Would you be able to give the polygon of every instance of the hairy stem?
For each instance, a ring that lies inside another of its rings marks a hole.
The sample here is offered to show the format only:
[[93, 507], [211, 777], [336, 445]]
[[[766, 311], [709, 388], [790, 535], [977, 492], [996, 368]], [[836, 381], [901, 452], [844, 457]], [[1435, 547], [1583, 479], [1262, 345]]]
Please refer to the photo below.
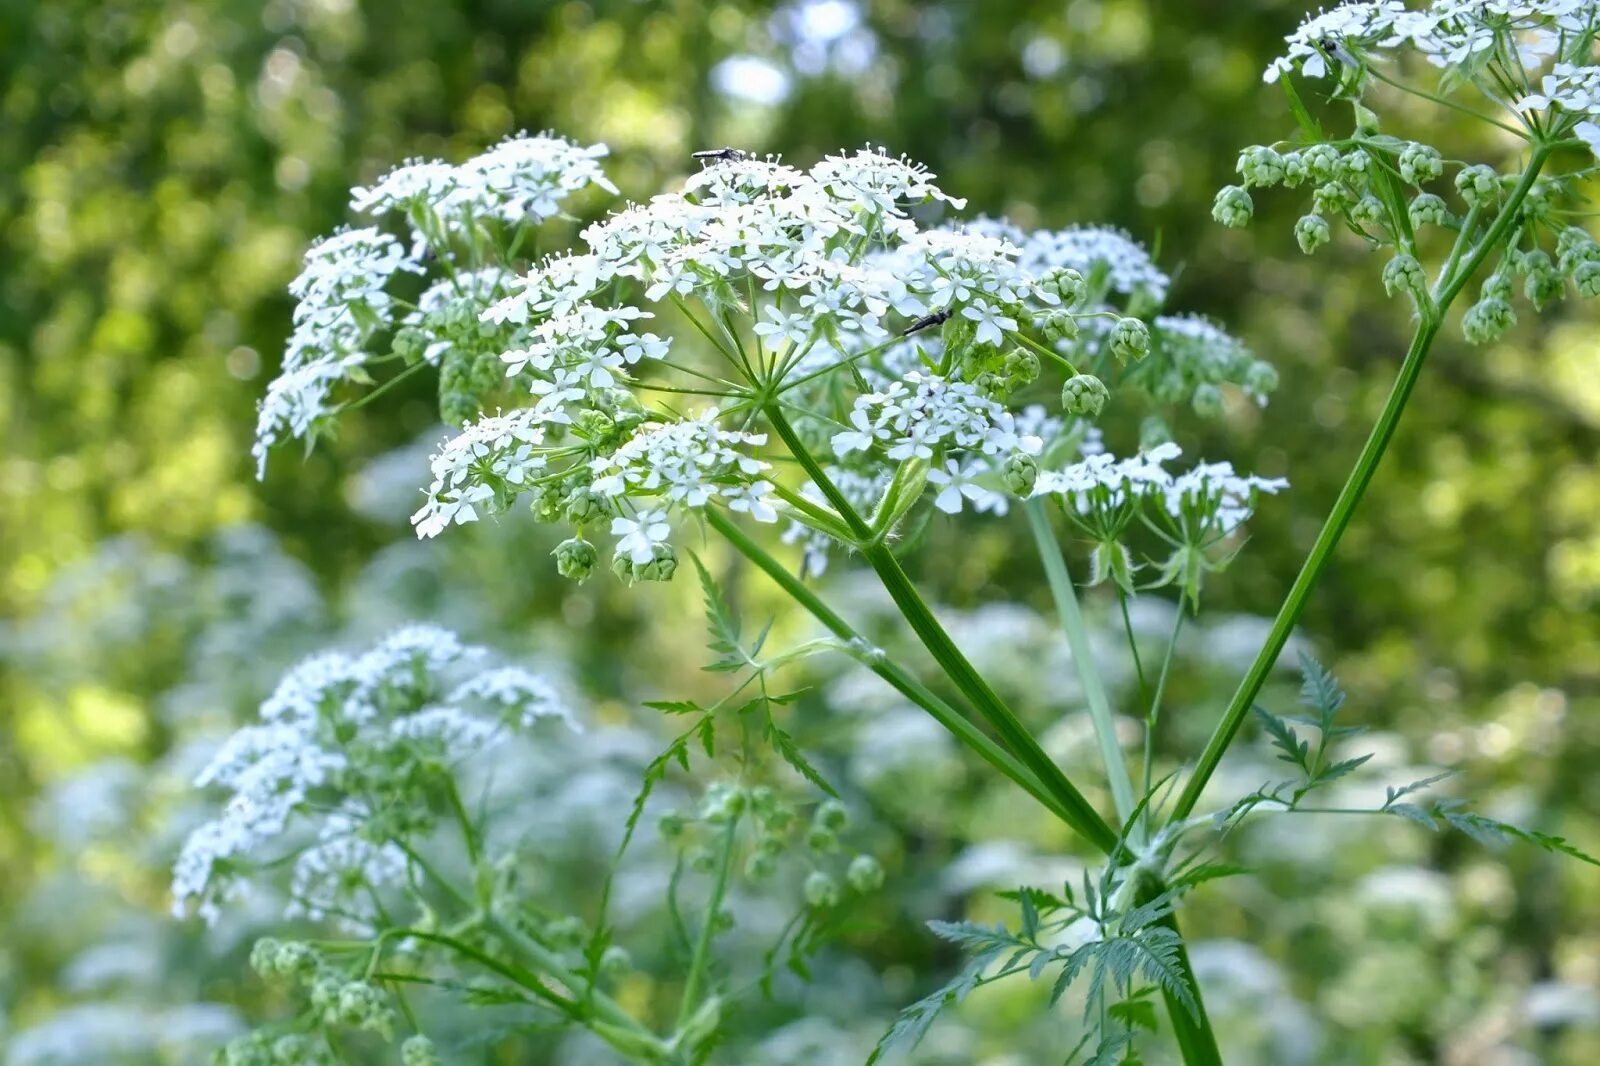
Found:
[[1024, 506], [1060, 620], [1086, 700], [1119, 819], [1125, 823], [1137, 805], [1134, 789], [1116, 734], [1115, 723], [1104, 684], [1090, 648], [1088, 635], [1070, 575], [1063, 560], [1061, 549], [1041, 499], [1029, 499]]

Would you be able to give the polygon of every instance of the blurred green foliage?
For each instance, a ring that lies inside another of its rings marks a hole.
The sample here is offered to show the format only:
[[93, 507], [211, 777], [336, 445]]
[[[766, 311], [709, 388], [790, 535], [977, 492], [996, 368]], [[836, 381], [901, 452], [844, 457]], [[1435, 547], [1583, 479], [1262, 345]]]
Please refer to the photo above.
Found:
[[[728, 143], [803, 159], [870, 140], [924, 161], [974, 209], [1030, 224], [1113, 222], [1153, 245], [1177, 276], [1176, 304], [1214, 315], [1278, 365], [1284, 382], [1270, 409], [1239, 406], [1189, 449], [1292, 479], [1293, 493], [1262, 508], [1241, 563], [1212, 593], [1212, 610], [1267, 614], [1288, 584], [1387, 389], [1407, 325], [1358, 248], [1339, 245], [1308, 261], [1293, 246], [1294, 197], [1261, 197], [1252, 229], [1228, 232], [1210, 223], [1209, 205], [1241, 146], [1289, 132], [1286, 109], [1258, 74], [1305, 7], [1291, 0], [1017, 0], [792, 4], [525, 0], [60, 0], [47, 4], [0, 2], [0, 617], [0, 926], [32, 920], [22, 902], [74, 864], [123, 902], [160, 906], [161, 879], [120, 878], [118, 861], [61, 849], [27, 812], [69, 770], [108, 756], [147, 766], [172, 758], [171, 695], [181, 678], [211, 678], [202, 700], [222, 719], [248, 711], [281, 663], [340, 625], [365, 625], [361, 597], [375, 585], [436, 621], [460, 619], [513, 647], [537, 620], [574, 623], [567, 649], [592, 692], [632, 699], [642, 678], [693, 680], [681, 631], [660, 621], [660, 604], [692, 600], [684, 589], [626, 597], [549, 585], [523, 560], [549, 549], [525, 528], [479, 531], [446, 548], [448, 580], [404, 545], [408, 530], [363, 502], [362, 469], [435, 425], [426, 387], [346, 421], [343, 436], [255, 484], [247, 453], [254, 401], [272, 375], [289, 322], [285, 288], [307, 243], [345, 218], [348, 189], [410, 155], [462, 156], [522, 127], [611, 145], [613, 177], [637, 197], [688, 171], [690, 150]], [[1484, 351], [1442, 342], [1373, 489], [1304, 619], [1303, 634], [1341, 674], [1364, 721], [1409, 739], [1418, 758], [1467, 767], [1471, 789], [1594, 851], [1600, 836], [1600, 781], [1589, 769], [1600, 739], [1600, 341], [1592, 315], [1570, 307]], [[1509, 878], [1470, 842], [1407, 836], [1405, 860], [1463, 875], [1482, 904], [1439, 936], [1345, 963], [1338, 947], [1363, 920], [1334, 893], [1372, 870], [1279, 863], [1253, 899], [1203, 898], [1190, 931], [1263, 943], [1334, 1026], [1361, 1035], [1337, 1061], [1485, 1061], [1429, 1014], [1443, 1002], [1504, 1011], [1530, 981], [1600, 982], [1600, 905], [1586, 876], [1539, 854], [1508, 854]], [[936, 599], [966, 609], [1004, 597], [1047, 606], [1019, 525], [935, 528], [921, 574]], [[277, 644], [202, 640], [251, 601], [223, 580], [234, 526], [262, 523], [291, 556], [250, 580], [305, 582], [304, 602], [277, 622]], [[0, 1006], [21, 1018], [46, 1003], [61, 960], [36, 943], [5, 955]], [[1231, 678], [1188, 678], [1165, 745], [1174, 759], [1202, 742]], [[1378, 979], [1435, 990], [1376, 1018], [1360, 989]], [[62, 581], [108, 542], [140, 546], [125, 567]], [[1433, 120], [1428, 138], [1465, 157], [1501, 150]], [[888, 967], [927, 963], [930, 945], [885, 940], [872, 949]], [[119, 641], [106, 605], [127, 601], [156, 622]], [[389, 482], [420, 484], [421, 455]], [[618, 666], [619, 647], [646, 649]]]

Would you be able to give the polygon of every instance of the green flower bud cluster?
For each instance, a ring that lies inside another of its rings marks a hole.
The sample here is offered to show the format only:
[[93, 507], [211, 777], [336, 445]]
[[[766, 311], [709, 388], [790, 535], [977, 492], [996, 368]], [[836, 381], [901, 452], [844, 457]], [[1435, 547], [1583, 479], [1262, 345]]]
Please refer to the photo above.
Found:
[[1053, 342], [1074, 340], [1079, 335], [1080, 329], [1075, 316], [1069, 311], [1062, 309], [1056, 309], [1045, 314], [1040, 318], [1039, 327], [1045, 338]]
[[322, 957], [308, 945], [297, 941], [281, 941], [271, 938], [260, 938], [252, 947], [249, 957], [249, 965], [263, 979], [270, 982], [303, 983], [323, 969]]
[[1137, 361], [1147, 355], [1150, 349], [1151, 339], [1149, 327], [1140, 319], [1132, 317], [1121, 317], [1113, 326], [1108, 339], [1108, 346], [1113, 355], [1121, 362]]
[[433, 1042], [425, 1035], [417, 1034], [406, 1039], [401, 1046], [401, 1066], [442, 1066], [442, 1060]]
[[1236, 168], [1246, 186], [1274, 186], [1286, 180], [1287, 168], [1285, 157], [1272, 148], [1258, 145], [1245, 148], [1239, 156]]
[[1295, 235], [1302, 252], [1309, 255], [1331, 241], [1331, 229], [1326, 219], [1319, 214], [1314, 213], [1300, 217], [1295, 226]]
[[1485, 297], [1468, 309], [1463, 318], [1463, 332], [1469, 343], [1479, 345], [1492, 342], [1504, 334], [1517, 320], [1510, 303], [1502, 297], [1490, 295]]
[[1039, 281], [1038, 286], [1040, 290], [1059, 299], [1064, 309], [1070, 309], [1078, 305], [1087, 293], [1087, 285], [1081, 273], [1075, 269], [1066, 267], [1055, 267], [1046, 272]]
[[1485, 165], [1479, 164], [1465, 167], [1456, 175], [1455, 184], [1458, 192], [1469, 207], [1487, 207], [1492, 205], [1498, 194], [1500, 186], [1499, 176], [1494, 169]]
[[1109, 390], [1100, 378], [1087, 374], [1078, 374], [1067, 380], [1063, 387], [1061, 400], [1064, 413], [1093, 419], [1100, 414], [1109, 398]]
[[504, 387], [504, 364], [494, 352], [476, 350], [459, 345], [450, 348], [444, 355], [440, 364], [439, 391], [440, 416], [448, 425], [459, 426], [478, 417], [487, 406], [486, 401]]
[[678, 568], [678, 557], [672, 545], [665, 543], [657, 543], [651, 546], [652, 557], [647, 563], [635, 565], [631, 558], [625, 555], [614, 558], [612, 564], [613, 573], [627, 584], [646, 581], [670, 581]]
[[1032, 494], [1037, 481], [1039, 470], [1038, 463], [1034, 457], [1018, 450], [1009, 455], [1002, 465], [1001, 476], [1008, 491], [1021, 498], [1026, 498]]
[[555, 557], [558, 573], [562, 576], [581, 584], [593, 574], [598, 562], [598, 552], [594, 545], [580, 536], [567, 539], [558, 544], [552, 553]]
[[1201, 418], [1212, 419], [1220, 417], [1224, 411], [1224, 400], [1221, 390], [1216, 384], [1205, 382], [1197, 386], [1192, 395], [1191, 404], [1196, 414]]
[[820, 854], [831, 852], [838, 847], [838, 835], [848, 826], [849, 820], [848, 810], [838, 800], [830, 799], [820, 804], [814, 814], [806, 838], [807, 847]]
[[1408, 217], [1414, 229], [1428, 226], [1443, 227], [1447, 222], [1449, 217], [1445, 201], [1437, 195], [1423, 192], [1414, 197], [1408, 207]]
[[327, 971], [314, 980], [310, 987], [311, 1008], [319, 1012], [324, 1023], [377, 1033], [387, 1040], [393, 1039], [395, 1012], [388, 1004], [386, 995], [378, 988], [364, 981], [352, 981]]
[[320, 1038], [307, 1034], [296, 1033], [275, 1035], [269, 1031], [259, 1030], [234, 1039], [217, 1052], [215, 1059], [219, 1066], [332, 1066], [333, 1059], [325, 1044]]
[[1410, 184], [1419, 186], [1424, 183], [1438, 178], [1443, 172], [1443, 160], [1438, 150], [1430, 146], [1411, 142], [1400, 154], [1398, 161], [1398, 168], [1402, 178]]
[[1247, 190], [1242, 186], [1229, 185], [1222, 188], [1216, 195], [1212, 210], [1212, 217], [1221, 224], [1230, 228], [1241, 228], [1247, 226], [1253, 215], [1253, 202]]
[[1419, 296], [1427, 291], [1427, 281], [1425, 273], [1419, 261], [1411, 255], [1402, 253], [1395, 256], [1385, 266], [1382, 273], [1383, 284], [1387, 293], [1393, 295], [1398, 292], [1404, 292], [1414, 296]]

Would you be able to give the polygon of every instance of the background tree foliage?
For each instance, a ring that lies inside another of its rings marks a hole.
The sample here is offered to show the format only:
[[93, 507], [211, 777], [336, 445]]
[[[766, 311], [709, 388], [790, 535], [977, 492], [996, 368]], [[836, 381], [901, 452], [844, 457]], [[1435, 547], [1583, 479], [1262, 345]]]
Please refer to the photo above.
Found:
[[[1260, 71], [1305, 9], [1293, 0], [1164, 3], [1159, 0], [754, 3], [498, 0], [61, 0], [0, 6], [0, 524], [0, 872], [0, 923], [19, 929], [31, 891], [77, 860], [28, 816], [38, 797], [72, 768], [109, 755], [147, 765], [168, 756], [173, 737], [161, 707], [180, 675], [230, 673], [235, 707], [247, 708], [271, 678], [222, 659], [275, 661], [262, 646], [210, 647], [198, 637], [250, 598], [218, 575], [242, 550], [235, 526], [259, 522], [285, 547], [275, 581], [302, 581], [338, 625], [359, 617], [365, 581], [409, 582], [406, 602], [445, 617], [476, 596], [480, 626], [510, 645], [541, 620], [584, 622], [568, 649], [594, 689], [620, 697], [652, 669], [683, 673], [675, 635], [642, 599], [551, 585], [538, 535], [509, 522], [446, 547], [451, 583], [405, 568], [404, 524], [361, 503], [366, 464], [437, 427], [428, 387], [366, 410], [304, 463], [280, 456], [264, 485], [252, 481], [248, 450], [254, 403], [274, 369], [289, 322], [286, 286], [308, 241], [345, 219], [348, 188], [415, 154], [459, 158], [523, 127], [610, 144], [617, 183], [641, 197], [688, 171], [690, 150], [729, 143], [798, 160], [869, 141], [924, 161], [975, 209], [1034, 225], [1113, 222], [1154, 246], [1177, 278], [1176, 305], [1205, 310], [1278, 365], [1284, 383], [1268, 409], [1233, 402], [1224, 421], [1184, 447], [1291, 477], [1292, 494], [1262, 508], [1241, 564], [1214, 588], [1213, 605], [1245, 613], [1269, 611], [1288, 584], [1389, 386], [1407, 324], [1398, 305], [1380, 298], [1376, 265], [1347, 243], [1307, 260], [1293, 246], [1294, 198], [1263, 197], [1251, 230], [1223, 231], [1208, 212], [1240, 146], [1291, 132]], [[1589, 770], [1600, 732], [1600, 398], [1593, 315], [1575, 306], [1484, 351], [1443, 342], [1375, 485], [1304, 619], [1303, 634], [1341, 674], [1365, 723], [1411, 739], [1420, 757], [1467, 767], [1472, 790], [1592, 849], [1600, 838], [1600, 782]], [[1511, 989], [1554, 978], [1591, 988], [1580, 1016], [1600, 1017], [1600, 908], [1587, 877], [1540, 854], [1508, 853], [1511, 882], [1496, 882], [1469, 841], [1420, 841], [1419, 864], [1478, 872], [1476, 919], [1507, 951], [1474, 960], [1485, 986], [1474, 1002], [1504, 1005]], [[1047, 606], [1020, 524], [936, 527], [925, 582], [957, 608], [1009, 597]], [[1342, 919], [1334, 912], [1280, 916], [1265, 901], [1203, 902], [1191, 933], [1271, 941], [1308, 996], [1329, 982]], [[26, 943], [0, 970], [0, 1004], [20, 1020], [48, 1001], [58, 959]], [[1185, 713], [1172, 715], [1168, 748], [1192, 752], [1208, 731], [1228, 680], [1196, 667], [1179, 680]], [[1382, 1037], [1355, 1061], [1439, 1061], [1454, 1044], [1425, 1025]], [[61, 579], [111, 537], [155, 551], [64, 594]], [[121, 595], [160, 623], [119, 644], [94, 628]], [[310, 610], [284, 619], [284, 647], [313, 648], [324, 623]], [[878, 944], [886, 964], [934, 965], [915, 937]], [[1264, 881], [1273, 897], [1293, 900], [1312, 890], [1288, 863]], [[1463, 155], [1496, 151], [1466, 128], [1428, 134]], [[1402, 981], [1454, 981], [1443, 949]], [[161, 885], [145, 880], [117, 891], [155, 898]], [[614, 661], [622, 642], [645, 649], [626, 667]], [[419, 452], [398, 483], [422, 484]], [[1120, 444], [1136, 438], [1138, 411], [1128, 411]]]

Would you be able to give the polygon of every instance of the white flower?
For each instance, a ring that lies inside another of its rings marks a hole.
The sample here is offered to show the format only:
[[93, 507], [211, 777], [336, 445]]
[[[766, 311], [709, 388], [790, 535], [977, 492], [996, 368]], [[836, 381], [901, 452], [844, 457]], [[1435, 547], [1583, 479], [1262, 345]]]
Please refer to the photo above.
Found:
[[748, 485], [732, 487], [724, 490], [723, 494], [731, 510], [749, 513], [754, 520], [765, 523], [777, 522], [778, 514], [767, 498], [772, 493], [772, 485], [765, 481], [758, 481]]
[[974, 463], [964, 467], [955, 459], [946, 460], [945, 469], [929, 469], [928, 480], [941, 488], [934, 501], [934, 506], [948, 514], [959, 514], [963, 507], [963, 497], [975, 502], [988, 500], [994, 493], [976, 482], [974, 478], [984, 472], [984, 468]]
[[644, 511], [634, 518], [619, 516], [613, 519], [610, 532], [618, 538], [615, 550], [617, 557], [628, 557], [634, 565], [641, 566], [652, 561], [654, 544], [665, 542], [670, 533], [665, 510]]
[[757, 323], [752, 329], [755, 333], [767, 339], [768, 343], [774, 344], [780, 341], [786, 341], [797, 346], [803, 346], [809, 338], [812, 327], [812, 318], [803, 314], [789, 314], [770, 304], [764, 310], [765, 317], [771, 320]]

